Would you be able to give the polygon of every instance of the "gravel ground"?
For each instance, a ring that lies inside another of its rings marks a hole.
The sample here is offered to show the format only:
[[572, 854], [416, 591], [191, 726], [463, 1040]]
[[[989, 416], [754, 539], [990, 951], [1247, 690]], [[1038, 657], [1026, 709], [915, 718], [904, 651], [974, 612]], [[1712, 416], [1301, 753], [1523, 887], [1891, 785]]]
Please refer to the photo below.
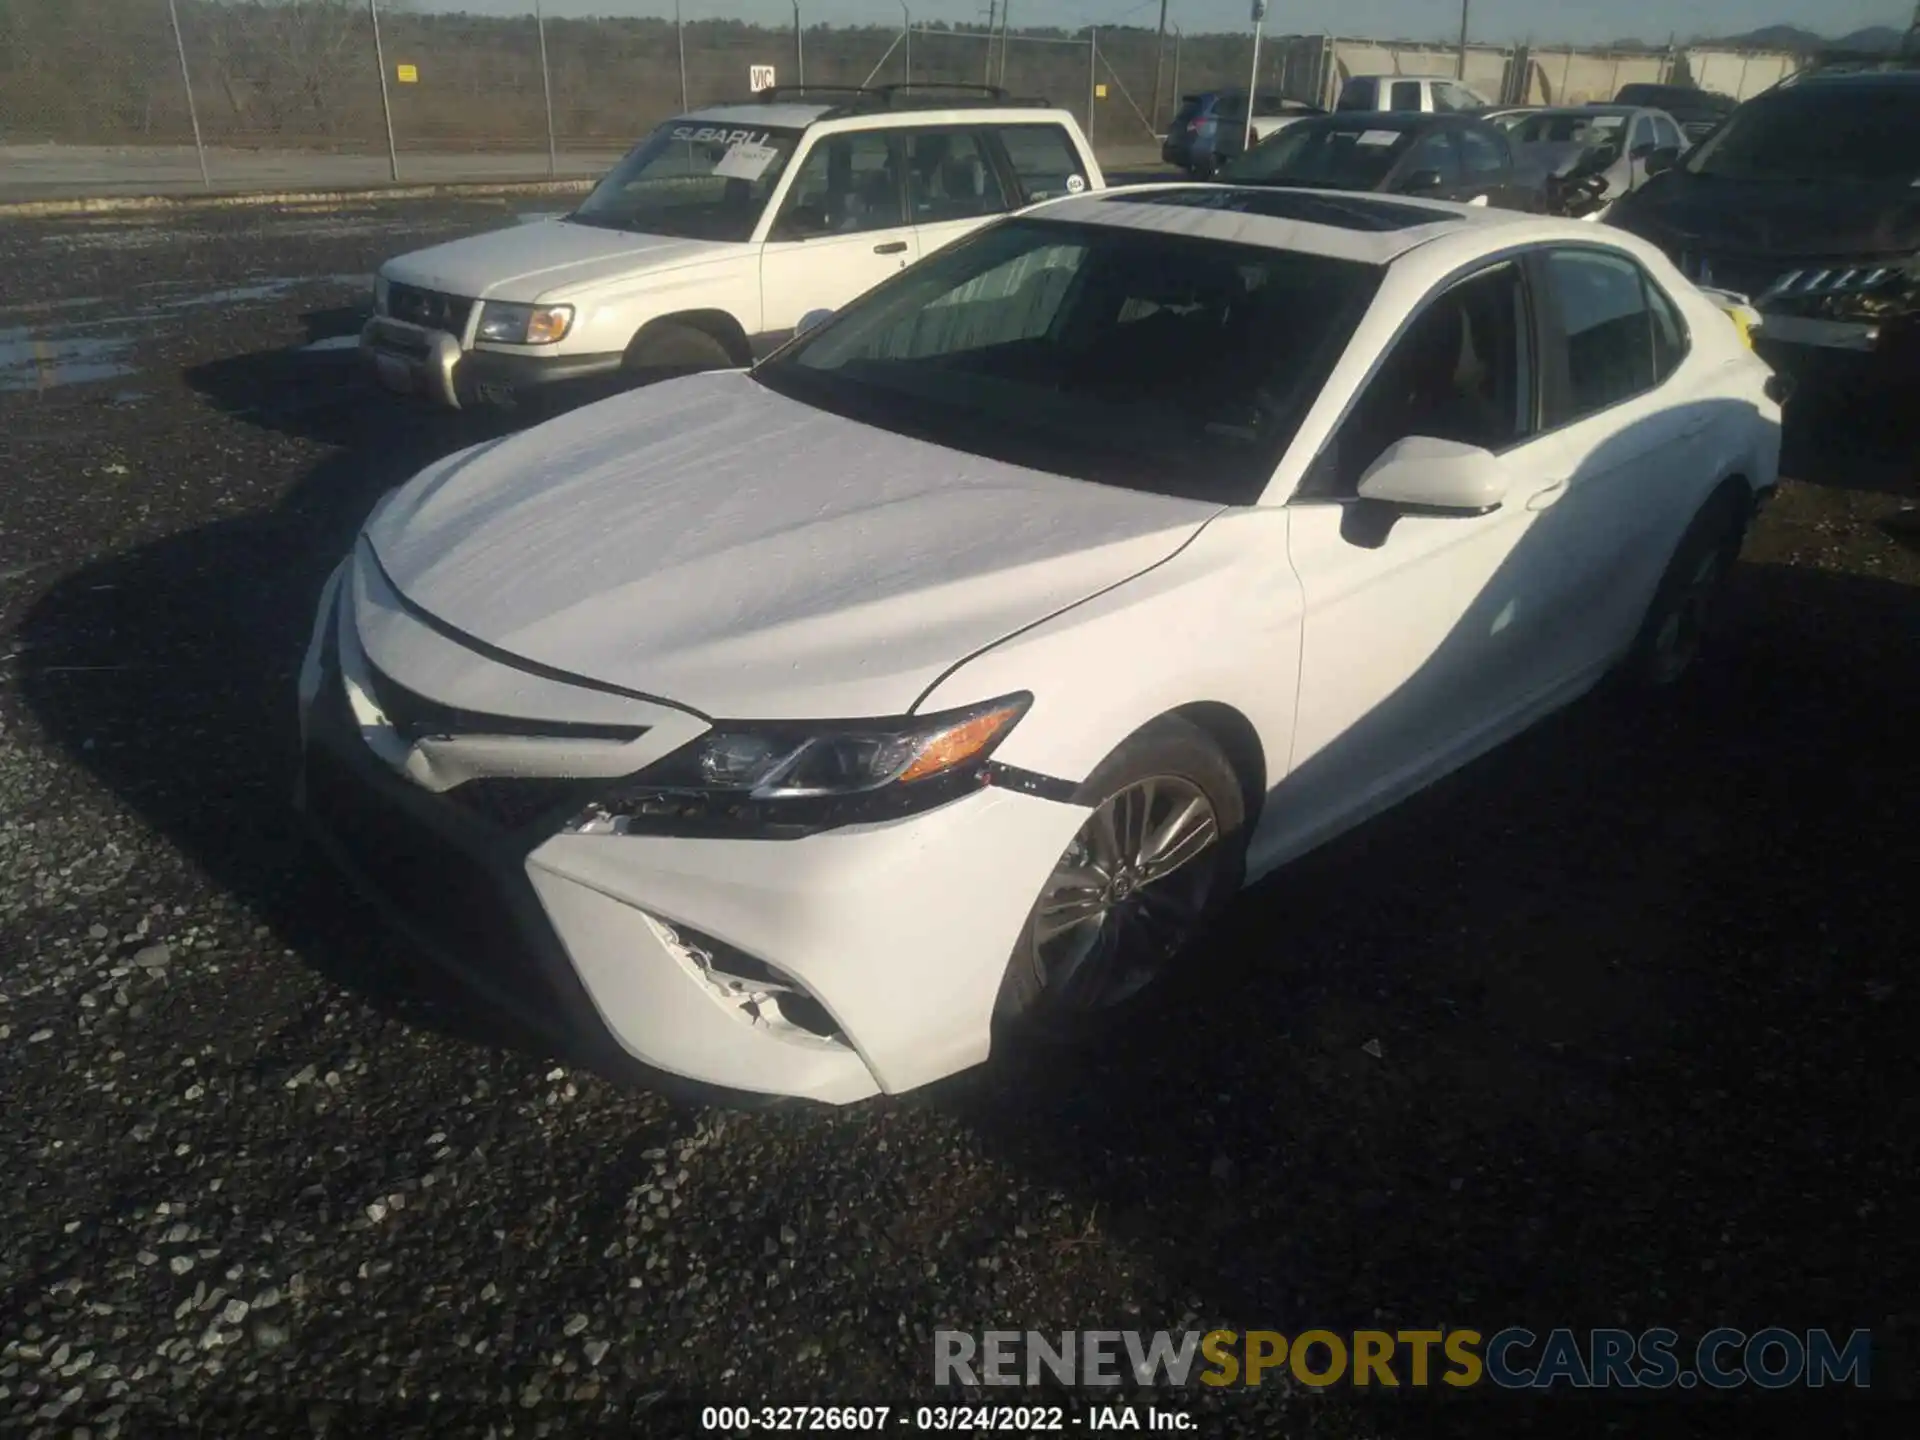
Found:
[[[926, 1398], [933, 1328], [1671, 1325], [1873, 1328], [1875, 1396], [1914, 1396], [1917, 942], [1911, 826], [1920, 674], [1920, 549], [1899, 515], [1918, 490], [1911, 416], [1812, 398], [1790, 433], [1790, 483], [1749, 544], [1712, 655], [1675, 706], [1638, 714], [1588, 702], [1250, 894], [1194, 985], [1083, 1064], [1020, 1055], [916, 1095], [841, 1111], [696, 1109], [568, 1071], [428, 981], [362, 908], [302, 856], [288, 810], [295, 666], [318, 585], [376, 494], [477, 430], [367, 396], [340, 350], [295, 348], [353, 331], [371, 267], [394, 251], [502, 221], [508, 207], [474, 202], [342, 212], [139, 217], [0, 225], [0, 1071], [7, 1184], [0, 1192], [0, 1428], [55, 1434], [692, 1433], [699, 1403]], [[1275, 1386], [1196, 1398], [1203, 1434], [1330, 1436], [1614, 1432], [1594, 1397], [1379, 1400]], [[1805, 1401], [1763, 1397], [1746, 1406], [1679, 1411], [1694, 1429], [1769, 1426]], [[1799, 1423], [1892, 1433], [1830, 1390]]]

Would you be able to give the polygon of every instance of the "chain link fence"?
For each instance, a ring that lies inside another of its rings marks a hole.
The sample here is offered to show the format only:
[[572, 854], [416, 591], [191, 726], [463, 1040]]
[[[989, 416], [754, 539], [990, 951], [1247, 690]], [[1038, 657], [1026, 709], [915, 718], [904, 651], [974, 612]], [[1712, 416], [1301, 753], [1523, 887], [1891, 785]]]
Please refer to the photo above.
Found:
[[[1100, 150], [1124, 163], [1155, 159], [1159, 136], [1184, 92], [1247, 85], [1250, 36], [1119, 26], [1068, 31], [919, 23], [907, 4], [871, 0], [872, 24], [827, 24], [808, 19], [809, 0], [760, 0], [757, 23], [702, 15], [704, 0], [633, 0], [662, 14], [588, 19], [546, 14], [538, 0], [516, 13], [463, 14], [402, 0], [0, 0], [0, 170], [34, 146], [43, 170], [57, 177], [66, 158], [84, 175], [81, 147], [114, 147], [129, 185], [162, 173], [165, 154], [185, 155], [208, 187], [257, 184], [269, 156], [274, 177], [292, 181], [525, 178], [596, 173], [655, 124], [683, 109], [746, 96], [751, 67], [772, 67], [779, 83], [859, 85], [906, 81], [1000, 85], [1020, 96], [1043, 96], [1075, 113]], [[1261, 88], [1330, 106], [1346, 73], [1454, 74], [1458, 49], [1314, 36], [1268, 36], [1260, 50]], [[1612, 57], [1555, 46], [1551, 51], [1471, 46], [1467, 74], [1495, 99], [1544, 101], [1568, 93], [1572, 74], [1660, 80], [1674, 71], [1673, 53]], [[1738, 90], [1761, 89], [1792, 69], [1792, 58], [1693, 51], [1692, 74], [1735, 77]]]

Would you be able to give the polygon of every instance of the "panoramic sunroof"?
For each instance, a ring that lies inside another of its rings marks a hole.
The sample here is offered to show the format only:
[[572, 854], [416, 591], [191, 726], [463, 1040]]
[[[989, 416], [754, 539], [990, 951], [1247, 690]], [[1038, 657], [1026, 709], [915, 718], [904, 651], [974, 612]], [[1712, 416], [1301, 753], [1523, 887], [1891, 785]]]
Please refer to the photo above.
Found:
[[1456, 221], [1460, 218], [1447, 212], [1384, 201], [1361, 195], [1336, 197], [1280, 188], [1225, 186], [1142, 194], [1124, 189], [1106, 191], [1104, 198], [1110, 202], [1149, 204], [1232, 211], [1358, 231], [1383, 232]]

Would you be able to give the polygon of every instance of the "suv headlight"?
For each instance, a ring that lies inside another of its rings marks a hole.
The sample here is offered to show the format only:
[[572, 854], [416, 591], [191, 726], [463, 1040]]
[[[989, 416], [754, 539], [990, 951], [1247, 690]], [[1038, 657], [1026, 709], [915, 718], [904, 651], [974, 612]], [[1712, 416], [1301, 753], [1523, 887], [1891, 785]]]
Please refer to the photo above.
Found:
[[720, 725], [625, 781], [615, 783], [605, 797], [583, 808], [564, 828], [570, 834], [808, 833], [837, 825], [895, 818], [943, 804], [986, 782], [988, 757], [1031, 705], [1031, 696], [1023, 693], [959, 711], [876, 722]]
[[558, 342], [569, 332], [574, 316], [574, 307], [568, 305], [542, 306], [484, 301], [476, 339], [504, 343], [542, 345]]

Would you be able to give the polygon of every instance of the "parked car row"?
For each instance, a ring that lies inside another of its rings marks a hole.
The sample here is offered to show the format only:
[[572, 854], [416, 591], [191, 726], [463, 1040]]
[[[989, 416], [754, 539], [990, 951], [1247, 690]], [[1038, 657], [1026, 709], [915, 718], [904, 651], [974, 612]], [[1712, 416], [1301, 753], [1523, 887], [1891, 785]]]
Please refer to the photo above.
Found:
[[1043, 106], [911, 91], [796, 95], [696, 112], [661, 127], [568, 216], [401, 257], [385, 266], [365, 351], [383, 377], [456, 405], [624, 367], [631, 389], [441, 460], [380, 502], [323, 591], [300, 678], [301, 806], [320, 845], [452, 974], [603, 1072], [838, 1103], [914, 1088], [983, 1060], [1009, 1034], [1073, 1035], [1153, 1001], [1242, 886], [1450, 772], [1611, 676], [1629, 693], [1668, 688], [1690, 668], [1714, 594], [1777, 475], [1783, 389], [1724, 309], [1643, 238], [1545, 213], [1499, 128], [1468, 114], [1358, 112], [1298, 118], [1222, 169], [1220, 183], [1109, 188], [1070, 115]]

